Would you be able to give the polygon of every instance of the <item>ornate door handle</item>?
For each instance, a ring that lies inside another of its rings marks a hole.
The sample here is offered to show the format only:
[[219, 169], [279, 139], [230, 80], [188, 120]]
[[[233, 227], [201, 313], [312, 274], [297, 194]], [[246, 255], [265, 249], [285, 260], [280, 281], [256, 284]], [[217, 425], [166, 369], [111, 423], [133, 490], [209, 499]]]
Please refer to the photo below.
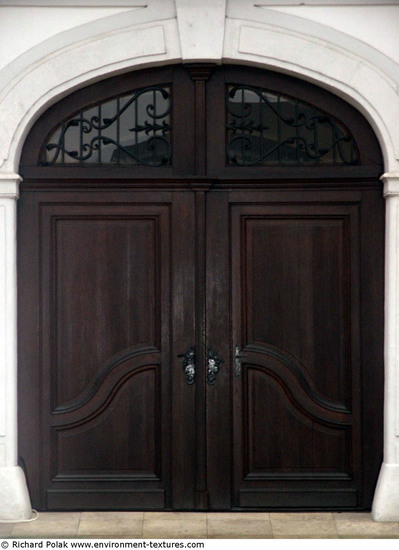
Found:
[[234, 376], [236, 377], [240, 377], [242, 373], [241, 359], [245, 359], [248, 358], [244, 355], [241, 355], [241, 350], [240, 348], [237, 344], [235, 347], [234, 354]]
[[208, 348], [207, 353], [207, 381], [208, 385], [214, 385], [216, 381], [217, 374], [218, 374], [221, 362], [222, 364], [225, 361], [221, 358], [219, 358], [217, 352], [212, 349], [213, 348]]
[[195, 350], [192, 346], [186, 350], [187, 351], [183, 354], [178, 355], [179, 358], [183, 357], [182, 366], [183, 370], [186, 376], [186, 380], [188, 385], [194, 384], [195, 380]]

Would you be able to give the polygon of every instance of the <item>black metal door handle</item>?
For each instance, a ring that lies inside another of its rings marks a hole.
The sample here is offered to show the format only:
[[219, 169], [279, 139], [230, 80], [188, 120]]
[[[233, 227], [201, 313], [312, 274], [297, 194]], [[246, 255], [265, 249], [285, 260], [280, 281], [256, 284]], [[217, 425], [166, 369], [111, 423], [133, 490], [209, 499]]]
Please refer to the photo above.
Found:
[[191, 385], [195, 383], [195, 351], [194, 347], [189, 347], [184, 354], [177, 355], [179, 358], [183, 358], [182, 365], [183, 370], [186, 376], [187, 385]]
[[217, 352], [211, 348], [208, 348], [207, 353], [207, 381], [208, 385], [214, 385], [220, 368], [220, 364], [225, 362], [222, 358], [219, 358]]

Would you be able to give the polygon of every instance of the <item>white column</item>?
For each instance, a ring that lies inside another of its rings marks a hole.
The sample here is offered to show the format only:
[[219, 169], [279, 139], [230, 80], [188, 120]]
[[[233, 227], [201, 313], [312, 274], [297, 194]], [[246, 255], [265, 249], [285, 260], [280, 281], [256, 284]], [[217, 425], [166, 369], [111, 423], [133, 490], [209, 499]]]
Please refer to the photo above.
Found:
[[372, 514], [375, 521], [399, 521], [399, 173], [386, 173], [381, 178], [384, 183], [384, 194], [386, 201], [386, 234], [385, 257], [385, 334], [384, 351], [385, 373], [384, 417], [384, 458], [379, 477], [374, 498]]
[[18, 191], [21, 178], [16, 174], [0, 174], [0, 520], [16, 520], [29, 519], [31, 515], [31, 507], [24, 474], [22, 470], [18, 465], [17, 442], [17, 309], [16, 264], [16, 202], [18, 198]]

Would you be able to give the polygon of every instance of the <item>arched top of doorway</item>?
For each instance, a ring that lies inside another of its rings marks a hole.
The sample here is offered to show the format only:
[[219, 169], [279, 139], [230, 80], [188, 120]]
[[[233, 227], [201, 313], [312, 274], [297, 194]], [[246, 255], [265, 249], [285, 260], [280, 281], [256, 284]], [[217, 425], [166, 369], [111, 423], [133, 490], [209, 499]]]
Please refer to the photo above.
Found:
[[217, 66], [198, 64], [185, 66], [179, 65], [133, 72], [108, 79], [74, 92], [46, 111], [35, 124], [27, 138], [22, 152], [20, 172], [25, 179], [123, 178], [174, 178], [204, 176], [235, 179], [248, 176], [256, 178], [353, 178], [376, 177], [382, 174], [382, 157], [378, 142], [369, 124], [358, 111], [338, 97], [307, 82], [282, 74], [241, 66]]

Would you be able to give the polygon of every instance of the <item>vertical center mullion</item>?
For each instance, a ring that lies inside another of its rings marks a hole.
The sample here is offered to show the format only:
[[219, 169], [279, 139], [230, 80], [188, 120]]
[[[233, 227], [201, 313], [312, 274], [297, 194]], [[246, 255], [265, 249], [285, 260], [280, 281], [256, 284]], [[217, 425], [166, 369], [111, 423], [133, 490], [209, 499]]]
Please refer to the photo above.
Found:
[[157, 91], [153, 90], [153, 117], [154, 115], [153, 124], [153, 163], [155, 166], [156, 162], [156, 117], [157, 113], [156, 106], [156, 92]]
[[318, 110], [314, 109], [314, 144], [315, 152], [314, 150], [315, 156], [315, 162], [318, 163], [320, 162], [319, 150], [318, 139], [318, 120], [317, 111]]
[[80, 114], [79, 134], [79, 155], [80, 163], [82, 163], [83, 149], [83, 112], [81, 109]]
[[298, 117], [298, 113], [299, 109], [298, 104], [298, 100], [295, 100], [295, 121], [296, 141], [296, 161], [298, 165], [300, 161], [299, 156], [299, 139], [300, 135]]
[[262, 92], [260, 90], [259, 92], [259, 115], [258, 113], [259, 121], [259, 130], [260, 152], [260, 162], [262, 165], [264, 161], [263, 158], [263, 143], [264, 133], [263, 112]]
[[[196, 288], [195, 303], [196, 311], [195, 315], [196, 333], [195, 343], [196, 355], [196, 395], [195, 399], [196, 431], [196, 469], [195, 498], [197, 510], [206, 510], [208, 506], [207, 473], [207, 456], [206, 389], [206, 307], [205, 303], [206, 293], [206, 195], [207, 184], [192, 184], [195, 191], [195, 227], [196, 231], [195, 244], [195, 260]], [[205, 176], [207, 172], [206, 145], [206, 83], [215, 67], [211, 66], [190, 66], [188, 71], [194, 83], [195, 100], [194, 104], [195, 144], [195, 167], [197, 176]]]
[[116, 135], [117, 149], [116, 147], [117, 162], [119, 165], [120, 161], [120, 96], [117, 97], [116, 108], [116, 120], [117, 124], [116, 129]]
[[102, 145], [101, 138], [101, 115], [102, 117], [101, 108], [101, 103], [99, 103], [98, 106], [98, 162], [100, 165], [102, 161], [101, 148], [101, 143]]

